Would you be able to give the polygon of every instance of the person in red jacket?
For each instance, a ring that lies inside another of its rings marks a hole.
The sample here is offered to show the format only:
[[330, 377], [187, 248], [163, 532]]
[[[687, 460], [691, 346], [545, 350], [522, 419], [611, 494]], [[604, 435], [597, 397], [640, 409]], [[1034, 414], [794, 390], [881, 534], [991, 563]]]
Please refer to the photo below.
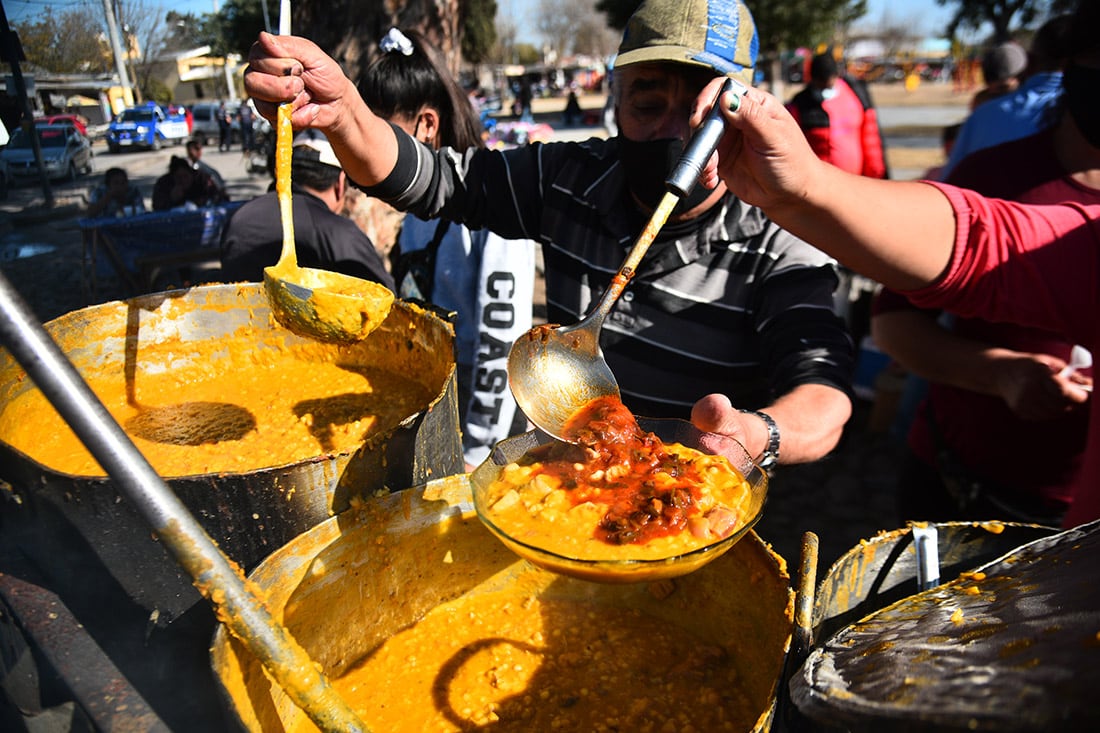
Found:
[[877, 178], [888, 178], [877, 115], [865, 86], [860, 82], [840, 76], [838, 63], [830, 51], [813, 57], [810, 66], [810, 82], [787, 104], [787, 108], [798, 122], [812, 148], [819, 158], [851, 173]]

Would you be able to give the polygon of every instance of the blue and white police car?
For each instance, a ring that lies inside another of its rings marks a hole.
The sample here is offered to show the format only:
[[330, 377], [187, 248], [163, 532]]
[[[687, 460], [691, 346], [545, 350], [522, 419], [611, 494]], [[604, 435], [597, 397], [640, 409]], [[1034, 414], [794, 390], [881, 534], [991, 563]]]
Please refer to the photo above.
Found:
[[188, 138], [189, 132], [185, 115], [182, 111], [170, 113], [154, 102], [149, 102], [143, 105], [126, 109], [111, 122], [106, 137], [108, 148], [111, 153], [117, 153], [126, 148], [140, 148], [158, 150], [164, 145], [182, 143]]

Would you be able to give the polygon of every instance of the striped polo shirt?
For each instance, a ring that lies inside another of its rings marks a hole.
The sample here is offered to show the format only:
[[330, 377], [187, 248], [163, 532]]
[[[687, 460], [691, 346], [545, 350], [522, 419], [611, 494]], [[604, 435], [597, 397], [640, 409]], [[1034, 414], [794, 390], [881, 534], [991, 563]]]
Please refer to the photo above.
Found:
[[[693, 404], [708, 393], [725, 393], [737, 408], [761, 408], [800, 384], [822, 384], [849, 393], [854, 364], [853, 343], [832, 302], [838, 279], [835, 260], [776, 226], [759, 210], [729, 195], [705, 215], [688, 222], [670, 222], [664, 227], [604, 323], [600, 343], [628, 407], [640, 416], [688, 418]], [[509, 150], [432, 151], [395, 129], [399, 139], [399, 162], [387, 180], [364, 191], [424, 218], [445, 217], [475, 229], [488, 228], [509, 239], [530, 238], [542, 244], [545, 266], [548, 318], [551, 323], [575, 324], [597, 303], [648, 220], [628, 194], [614, 139], [573, 143], [537, 143]]]

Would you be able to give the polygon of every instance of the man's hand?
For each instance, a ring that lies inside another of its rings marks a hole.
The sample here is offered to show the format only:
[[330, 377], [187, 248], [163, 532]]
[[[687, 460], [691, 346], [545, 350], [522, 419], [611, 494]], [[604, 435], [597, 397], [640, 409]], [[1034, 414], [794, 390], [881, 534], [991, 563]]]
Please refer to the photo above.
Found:
[[[793, 388], [770, 404], [758, 408], [776, 423], [780, 436], [779, 461], [785, 465], [819, 460], [835, 448], [842, 434], [844, 425], [851, 415], [851, 401], [844, 392], [831, 386], [816, 384], [803, 384]], [[702, 398], [692, 407], [691, 422], [700, 430], [726, 435], [740, 442], [751, 456], [758, 459], [769, 445], [769, 428], [762, 418], [751, 413], [744, 413], [732, 405], [724, 394], [711, 394]]]
[[[717, 102], [722, 108], [728, 127], [717, 148], [717, 163], [713, 156], [699, 178], [703, 185], [713, 189], [721, 179], [740, 199], [766, 209], [799, 200], [810, 183], [806, 174], [817, 169], [820, 162], [809, 146], [801, 129], [782, 104], [770, 94], [750, 87], [741, 95], [728, 94]], [[694, 127], [701, 123], [724, 80], [718, 77], [708, 84], [698, 97], [691, 117], [691, 123]]]
[[759, 418], [750, 414], [743, 413], [736, 409], [724, 394], [711, 394], [700, 399], [693, 407], [691, 415], [691, 423], [700, 430], [729, 436], [743, 445], [748, 453], [754, 458], [760, 456], [768, 446], [768, 430], [766, 424]]
[[277, 106], [285, 102], [294, 102], [292, 121], [295, 128], [314, 127], [327, 130], [339, 124], [348, 95], [359, 96], [338, 64], [311, 41], [301, 37], [273, 35], [262, 31], [250, 50], [248, 66], [244, 78], [246, 92], [252, 97], [258, 112], [273, 123], [277, 121]]
[[1066, 364], [1062, 360], [1046, 354], [1017, 353], [1011, 358], [998, 360], [998, 370], [993, 376], [997, 392], [1015, 414], [1023, 420], [1036, 421], [1053, 419], [1074, 409], [1089, 400], [1089, 393], [1082, 387], [1086, 384], [1091, 385], [1091, 379], [1084, 377], [1063, 377], [1059, 373]]

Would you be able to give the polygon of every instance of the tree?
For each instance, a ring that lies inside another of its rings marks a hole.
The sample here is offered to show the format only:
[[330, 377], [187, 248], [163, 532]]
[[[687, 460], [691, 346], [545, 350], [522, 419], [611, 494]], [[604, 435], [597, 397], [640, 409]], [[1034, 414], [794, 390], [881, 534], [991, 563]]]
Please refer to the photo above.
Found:
[[90, 6], [78, 6], [55, 14], [54, 9], [47, 4], [40, 16], [34, 21], [13, 24], [13, 28], [17, 31], [29, 65], [54, 73], [80, 73], [99, 74], [110, 73], [113, 69], [112, 55], [106, 42], [105, 23], [102, 13], [96, 14]]
[[497, 40], [495, 21], [497, 6], [496, 0], [466, 0], [460, 45], [463, 58], [475, 66], [487, 61]]
[[166, 51], [166, 41], [169, 27], [166, 22], [167, 12], [161, 5], [152, 6], [147, 0], [116, 0], [117, 21], [128, 63], [131, 80], [138, 92], [138, 100], [153, 99], [166, 94], [162, 83], [153, 84], [152, 75], [155, 61]]
[[346, 74], [354, 81], [360, 78], [378, 50], [378, 42], [391, 27], [411, 28], [419, 31], [440, 50], [448, 62], [451, 71], [457, 75], [460, 60], [464, 10], [470, 4], [470, 0], [356, 0], [302, 0], [293, 4], [293, 27], [295, 33], [310, 38], [341, 64]]
[[775, 60], [782, 51], [802, 46], [810, 46], [842, 40], [846, 29], [852, 22], [866, 14], [866, 0], [768, 0], [750, 4], [760, 39], [761, 55], [767, 60]]
[[219, 25], [211, 20], [219, 17], [211, 14], [199, 16], [189, 13], [185, 14], [169, 11], [165, 17], [165, 27], [163, 42], [163, 49], [168, 52], [192, 49], [208, 45], [212, 47], [212, 51], [223, 56], [224, 46]]
[[[936, 0], [938, 5], [946, 7], [956, 6], [956, 10], [945, 31], [946, 36], [954, 39], [960, 29], [969, 29], [977, 30], [988, 22], [993, 27], [992, 42], [997, 43], [1009, 40], [1013, 37], [1014, 29], [1013, 21], [1018, 19], [1019, 23], [1015, 28], [1031, 26], [1044, 13], [1056, 14], [1070, 11], [1075, 4], [1075, 0]], [[1094, 2], [1097, 0], [1079, 0], [1083, 2]]]
[[617, 34], [612, 42], [606, 20], [589, 0], [539, 0], [537, 28], [558, 59], [573, 54], [605, 55], [613, 51], [618, 41]]
[[515, 23], [509, 18], [503, 18], [496, 23], [497, 40], [492, 53], [492, 60], [499, 64], [512, 64], [517, 63], [516, 47], [518, 31]]
[[[261, 0], [227, 0], [215, 17], [220, 31], [214, 39], [213, 54], [218, 55], [238, 54], [246, 58], [249, 50], [261, 31], [266, 29]], [[292, 31], [299, 35], [306, 35], [302, 30], [292, 25]], [[271, 18], [272, 24], [277, 26], [277, 17]]]

